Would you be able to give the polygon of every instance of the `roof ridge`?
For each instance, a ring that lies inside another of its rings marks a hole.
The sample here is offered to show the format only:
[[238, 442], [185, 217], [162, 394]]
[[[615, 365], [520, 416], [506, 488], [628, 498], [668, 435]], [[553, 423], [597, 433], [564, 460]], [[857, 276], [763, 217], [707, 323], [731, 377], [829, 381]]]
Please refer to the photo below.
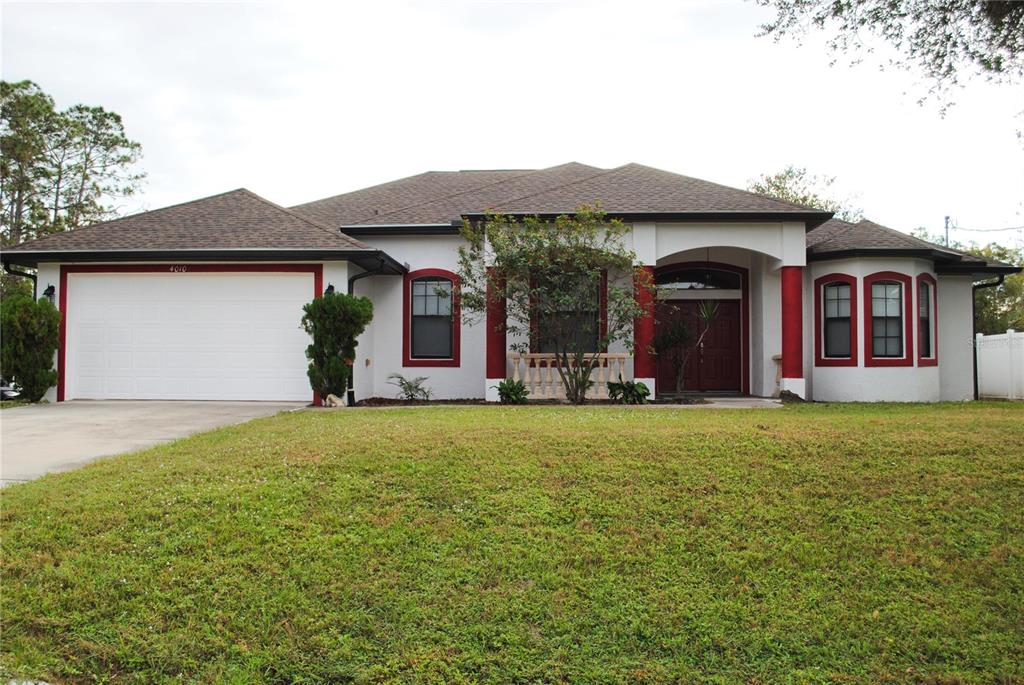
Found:
[[131, 214], [74, 228], [69, 230], [53, 232], [16, 245], [4, 247], [5, 251], [15, 250], [26, 245], [31, 245], [51, 238], [55, 236], [72, 234], [107, 225], [135, 218], [155, 212], [181, 207], [232, 194], [240, 192], [245, 192], [260, 197], [243, 187], [234, 189], [191, 200], [181, 202], [149, 210], [145, 210]]
[[[561, 189], [596, 178], [603, 175], [608, 174], [623, 168], [629, 165], [623, 165], [610, 169], [604, 169], [596, 173], [577, 180], [549, 187], [545, 189], [514, 198], [510, 198], [500, 201], [503, 203], [509, 203]], [[596, 201], [600, 200], [596, 197]]]
[[423, 201], [400, 207], [397, 207], [382, 214], [372, 216], [365, 219], [361, 219], [353, 225], [361, 224], [371, 218], [375, 220], [392, 214], [428, 204], [436, 201], [453, 198], [458, 196], [488, 188], [533, 174], [576, 163], [570, 162], [543, 169], [539, 169], [527, 170], [523, 173], [517, 174], [512, 177], [462, 190], [461, 191], [444, 195], [435, 196]]
[[667, 170], [660, 169], [637, 163], [632, 162], [623, 166], [634, 166], [658, 172], [671, 174], [688, 180], [711, 185], [728, 190], [742, 193], [756, 197], [770, 200], [797, 208], [818, 212], [827, 212], [829, 211], [810, 206], [785, 200], [769, 195], [727, 185]]
[[345, 234], [338, 229], [331, 229], [325, 225], [308, 218], [290, 209], [277, 204], [245, 188], [239, 189], [256, 199], [274, 208], [284, 212], [336, 238], [343, 237], [355, 244], [368, 248], [368, 245]]

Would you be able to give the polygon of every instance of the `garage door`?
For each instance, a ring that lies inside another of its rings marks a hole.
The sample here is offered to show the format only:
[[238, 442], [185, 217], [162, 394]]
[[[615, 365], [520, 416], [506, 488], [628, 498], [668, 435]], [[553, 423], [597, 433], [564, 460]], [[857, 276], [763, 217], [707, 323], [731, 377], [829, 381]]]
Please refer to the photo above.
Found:
[[303, 306], [314, 294], [313, 273], [70, 273], [67, 278], [65, 399], [198, 399], [221, 400], [308, 400], [313, 396], [306, 375], [307, 361], [303, 355], [310, 338], [299, 328]]

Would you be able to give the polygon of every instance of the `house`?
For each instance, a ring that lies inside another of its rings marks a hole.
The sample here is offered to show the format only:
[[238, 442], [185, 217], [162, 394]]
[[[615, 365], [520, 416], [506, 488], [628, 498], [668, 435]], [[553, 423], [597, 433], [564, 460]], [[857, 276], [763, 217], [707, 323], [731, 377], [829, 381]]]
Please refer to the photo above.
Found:
[[[436, 297], [438, 288], [457, 290], [458, 225], [492, 210], [510, 214], [554, 216], [595, 201], [631, 226], [630, 238], [640, 269], [648, 270], [684, 313], [705, 298], [719, 300], [719, 314], [699, 356], [686, 373], [688, 390], [771, 396], [785, 390], [814, 400], [911, 401], [964, 400], [973, 397], [972, 283], [1020, 270], [935, 245], [868, 221], [849, 224], [818, 210], [636, 164], [606, 170], [574, 163], [544, 169], [431, 172], [285, 209], [242, 189], [38, 239], [3, 251], [3, 265], [37, 268], [37, 292], [50, 291], [63, 314], [58, 385], [51, 400], [79, 398], [309, 400], [304, 351], [308, 339], [298, 327], [302, 305], [331, 286], [369, 297], [375, 306], [374, 320], [359, 342], [353, 382], [357, 397], [393, 395], [387, 380], [391, 373], [426, 376], [436, 398], [495, 398], [492, 385], [523, 368], [535, 384], [544, 363], [520, 366], [501, 327], [502, 307], [493, 306], [486, 321], [472, 325], [459, 320], [456, 300]], [[636, 354], [607, 350], [625, 376], [643, 380], [658, 393], [672, 389], [666, 371], [649, 349], [658, 324], [650, 317], [635, 325]]]

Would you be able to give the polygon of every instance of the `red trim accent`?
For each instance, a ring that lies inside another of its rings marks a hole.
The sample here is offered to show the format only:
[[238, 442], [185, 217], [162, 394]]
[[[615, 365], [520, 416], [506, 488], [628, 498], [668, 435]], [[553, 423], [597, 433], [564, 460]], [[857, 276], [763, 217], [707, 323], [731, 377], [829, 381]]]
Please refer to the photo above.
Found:
[[[918, 300], [918, 305], [914, 312], [917, 319], [918, 341], [918, 366], [938, 366], [938, 318], [937, 295], [937, 281], [931, 274], [923, 273], [917, 276], [917, 286], [915, 290], [915, 296]], [[932, 326], [931, 347], [931, 357], [922, 357], [920, 341], [921, 337], [921, 331], [919, 309], [920, 286], [921, 282], [927, 282], [931, 285], [930, 320]]]
[[[863, 290], [864, 300], [863, 305], [864, 327], [864, 365], [870, 367], [889, 367], [912, 366], [914, 358], [913, 331], [913, 296], [911, 291], [913, 286], [911, 277], [897, 272], [884, 271], [871, 274], [863, 279]], [[871, 288], [873, 284], [881, 281], [895, 281], [903, 284], [904, 298], [904, 356], [899, 358], [873, 357], [872, 336], [872, 305]]]
[[654, 307], [656, 299], [656, 294], [652, 289], [654, 282], [654, 266], [639, 266], [635, 268], [634, 283], [634, 289], [636, 302], [647, 314], [636, 319], [634, 323], [634, 378], [657, 378], [657, 361], [650, 348], [653, 342], [655, 334], [655, 324]]
[[[486, 379], [505, 379], [507, 371], [506, 361], [507, 347], [507, 303], [503, 292], [496, 292], [488, 279], [487, 290], [487, 306], [485, 323], [486, 327]], [[502, 291], [503, 287], [498, 287], [497, 291]], [[493, 268], [488, 268], [489, 273]]]
[[[818, 278], [814, 281], [815, 327], [815, 366], [822, 367], [856, 367], [858, 363], [858, 292], [856, 278], [847, 274], [839, 273], [832, 273]], [[824, 300], [822, 293], [825, 286], [834, 283], [840, 283], [850, 285], [850, 358], [829, 358], [824, 356], [823, 330], [824, 318]]]
[[679, 269], [695, 267], [709, 267], [739, 274], [741, 278], [741, 317], [742, 321], [741, 340], [741, 394], [750, 395], [750, 308], [749, 285], [749, 270], [744, 267], [719, 262], [703, 261], [692, 261], [668, 264], [654, 269], [656, 277]]
[[783, 266], [781, 270], [782, 328], [782, 377], [792, 379], [803, 378], [803, 333], [802, 329], [803, 317], [802, 301], [803, 289], [803, 266]]
[[[459, 293], [460, 283], [458, 275], [447, 270], [434, 268], [427, 268], [405, 273], [403, 287], [403, 367], [459, 367], [461, 351], [461, 326], [460, 297]], [[428, 276], [440, 277], [450, 280], [453, 286], [452, 317], [453, 322], [452, 359], [419, 359], [411, 357], [411, 286], [414, 279]]]
[[[65, 401], [65, 383], [67, 364], [67, 321], [70, 308], [68, 285], [68, 275], [76, 273], [209, 273], [236, 272], [263, 273], [269, 272], [286, 273], [311, 273], [314, 278], [314, 297], [319, 297], [323, 291], [323, 264], [257, 264], [167, 263], [165, 264], [124, 264], [110, 265], [96, 264], [74, 265], [61, 265], [60, 270], [60, 351], [58, 357], [58, 373], [57, 402]], [[318, 393], [313, 392], [313, 404], [319, 404], [320, 399]]]

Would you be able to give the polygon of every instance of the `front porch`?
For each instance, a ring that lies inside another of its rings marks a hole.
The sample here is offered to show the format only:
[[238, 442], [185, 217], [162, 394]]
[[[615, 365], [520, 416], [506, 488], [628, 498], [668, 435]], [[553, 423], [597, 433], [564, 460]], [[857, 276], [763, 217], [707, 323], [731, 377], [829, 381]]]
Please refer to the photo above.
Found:
[[[789, 264], [773, 255], [729, 245], [682, 250], [665, 255], [635, 269], [656, 284], [655, 292], [635, 287], [635, 295], [649, 314], [635, 321], [631, 345], [613, 343], [604, 353], [597, 354], [588, 399], [607, 399], [607, 381], [634, 380], [645, 383], [654, 397], [665, 398], [680, 394], [723, 397], [777, 397], [786, 390], [804, 397], [804, 266]], [[558, 399], [565, 398], [555, 354], [512, 352], [500, 324], [506, 315], [501, 302], [493, 302], [487, 311], [487, 400], [498, 400], [494, 385], [507, 378], [523, 382], [534, 399]], [[700, 330], [704, 335], [690, 347], [681, 380], [666, 355], [656, 354], [655, 342], [661, 328], [681, 322], [692, 330]], [[710, 324], [701, 327], [697, 311], [709, 302], [716, 313]]]

